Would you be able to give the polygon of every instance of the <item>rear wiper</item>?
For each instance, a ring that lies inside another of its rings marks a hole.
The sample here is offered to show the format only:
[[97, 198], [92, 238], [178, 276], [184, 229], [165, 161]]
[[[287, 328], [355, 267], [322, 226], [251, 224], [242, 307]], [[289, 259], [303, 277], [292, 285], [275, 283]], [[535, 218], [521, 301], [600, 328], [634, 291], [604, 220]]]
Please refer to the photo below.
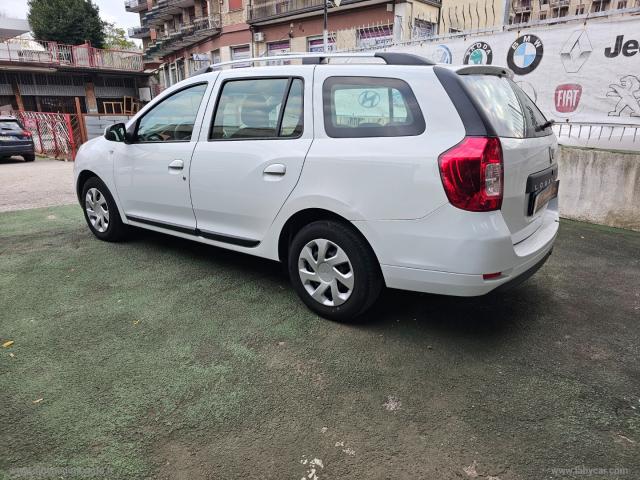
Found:
[[535, 130], [538, 132], [543, 131], [552, 126], [556, 122], [553, 120], [549, 120], [544, 123], [540, 125], [536, 126]]

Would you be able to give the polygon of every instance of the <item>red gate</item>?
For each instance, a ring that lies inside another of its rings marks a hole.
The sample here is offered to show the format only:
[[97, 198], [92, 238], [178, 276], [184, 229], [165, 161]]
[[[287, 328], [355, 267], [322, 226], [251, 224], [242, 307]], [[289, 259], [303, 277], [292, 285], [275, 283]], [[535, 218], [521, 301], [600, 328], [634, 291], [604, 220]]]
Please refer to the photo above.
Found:
[[23, 124], [25, 128], [31, 132], [35, 147], [36, 153], [66, 160], [74, 160], [78, 148], [81, 142], [81, 137], [79, 121], [77, 115], [57, 113], [29, 112], [16, 112], [16, 114]]

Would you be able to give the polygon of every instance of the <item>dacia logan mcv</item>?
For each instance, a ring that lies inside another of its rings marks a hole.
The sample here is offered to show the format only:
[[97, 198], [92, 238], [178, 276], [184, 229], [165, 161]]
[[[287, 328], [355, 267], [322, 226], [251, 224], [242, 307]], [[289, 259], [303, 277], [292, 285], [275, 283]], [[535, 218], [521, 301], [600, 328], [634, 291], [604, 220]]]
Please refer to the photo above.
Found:
[[106, 128], [105, 135], [82, 145], [75, 163], [75, 185], [89, 228], [100, 240], [121, 240], [131, 225], [286, 263], [294, 289], [308, 307], [324, 317], [345, 322], [362, 316], [375, 302], [383, 287], [460, 296], [477, 296], [527, 278], [547, 260], [558, 231], [556, 140], [550, 124], [534, 103], [514, 82], [510, 71], [499, 66], [438, 66], [420, 57], [402, 53], [375, 53], [367, 62], [337, 61], [331, 56], [302, 56], [302, 63], [226, 69], [210, 68], [167, 89], [126, 123]]

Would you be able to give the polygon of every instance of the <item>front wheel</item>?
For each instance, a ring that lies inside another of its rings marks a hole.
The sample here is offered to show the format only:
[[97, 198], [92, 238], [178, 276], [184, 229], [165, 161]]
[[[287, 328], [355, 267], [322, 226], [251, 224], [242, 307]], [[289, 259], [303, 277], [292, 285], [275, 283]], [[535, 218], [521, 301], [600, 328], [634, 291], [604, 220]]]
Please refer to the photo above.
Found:
[[311, 310], [328, 319], [345, 322], [359, 320], [378, 298], [383, 284], [378, 261], [370, 247], [362, 237], [350, 226], [334, 221], [316, 221], [302, 228], [295, 236], [289, 250], [288, 264], [290, 277], [295, 290], [303, 301]]
[[90, 229], [95, 236], [101, 240], [114, 242], [122, 240], [126, 236], [127, 230], [127, 226], [122, 223], [117, 207], [113, 198], [105, 184], [96, 177], [91, 177], [83, 185], [81, 201], [83, 208], [85, 219]]

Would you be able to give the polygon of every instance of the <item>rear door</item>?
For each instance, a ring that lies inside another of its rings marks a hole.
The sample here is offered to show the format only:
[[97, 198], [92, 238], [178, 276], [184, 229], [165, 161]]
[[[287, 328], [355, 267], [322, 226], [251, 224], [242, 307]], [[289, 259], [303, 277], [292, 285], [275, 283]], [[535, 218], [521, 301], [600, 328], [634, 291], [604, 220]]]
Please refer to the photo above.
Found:
[[557, 176], [557, 164], [555, 157], [557, 142], [550, 126], [542, 128], [547, 120], [532, 100], [511, 80], [504, 76], [481, 74], [467, 74], [461, 76], [463, 82], [473, 96], [500, 138], [503, 152], [504, 170], [504, 195], [501, 211], [504, 219], [511, 233], [513, 244], [518, 243], [533, 234], [541, 224], [544, 213], [547, 208], [557, 208], [557, 202], [551, 202], [544, 205], [535, 213], [530, 210], [530, 201], [536, 192], [551, 184]]
[[305, 158], [313, 139], [311, 90], [313, 69], [308, 66], [286, 67], [262, 67], [260, 77], [250, 76], [240, 70], [221, 71], [214, 94], [215, 102], [210, 102], [201, 136], [193, 155], [190, 173], [191, 197], [198, 229], [205, 238], [252, 248], [259, 243], [299, 179]]

